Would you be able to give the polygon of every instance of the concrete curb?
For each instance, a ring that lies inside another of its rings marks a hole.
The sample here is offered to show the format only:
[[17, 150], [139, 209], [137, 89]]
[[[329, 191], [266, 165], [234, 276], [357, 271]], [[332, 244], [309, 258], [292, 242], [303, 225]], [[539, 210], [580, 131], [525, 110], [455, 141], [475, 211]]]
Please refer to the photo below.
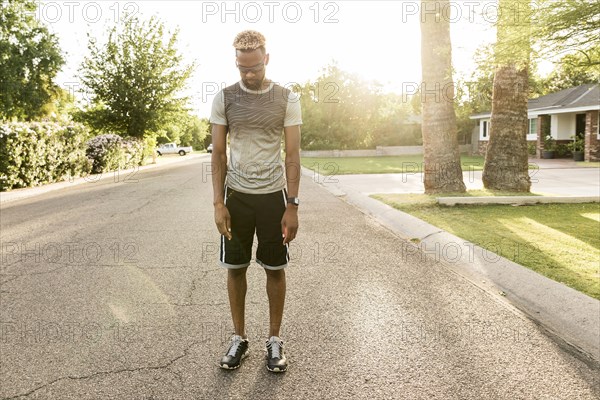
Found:
[[147, 165], [120, 171], [113, 171], [102, 174], [96, 174], [74, 179], [71, 181], [66, 181], [48, 184], [40, 186], [28, 188], [17, 189], [5, 192], [0, 192], [0, 204], [28, 198], [36, 196], [53, 191], [86, 183], [92, 183], [104, 180], [110, 178], [124, 180], [132, 173], [160, 167], [168, 166], [182, 162], [199, 158], [205, 155], [205, 153], [199, 154], [192, 154], [155, 164], [151, 164]]
[[438, 228], [417, 218], [355, 191], [349, 190], [334, 184], [324, 184], [323, 177], [310, 170], [303, 169], [304, 176], [314, 176], [317, 182], [336, 196], [345, 196], [344, 200], [365, 214], [370, 216], [399, 236], [411, 242], [404, 245], [403, 251], [408, 256], [432, 257], [439, 262], [496, 298], [515, 307], [546, 330], [595, 362], [600, 362], [600, 302], [565, 285], [545, 277], [521, 265]]
[[441, 205], [452, 206], [460, 204], [514, 204], [518, 205], [544, 203], [577, 203], [600, 202], [600, 196], [495, 196], [493, 197], [441, 197], [437, 198], [437, 202]]

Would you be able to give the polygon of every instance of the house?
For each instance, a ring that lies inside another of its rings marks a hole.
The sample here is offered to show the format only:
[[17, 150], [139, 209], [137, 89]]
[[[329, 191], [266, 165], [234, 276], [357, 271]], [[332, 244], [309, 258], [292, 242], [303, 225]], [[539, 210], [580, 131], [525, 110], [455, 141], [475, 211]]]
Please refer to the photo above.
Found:
[[[566, 144], [572, 141], [571, 135], [577, 135], [584, 138], [584, 161], [600, 161], [600, 134], [598, 125], [600, 106], [600, 84], [585, 84], [529, 100], [528, 105], [529, 130], [527, 134], [527, 141], [535, 144], [537, 158], [540, 158], [544, 143], [544, 134], [550, 134], [557, 144], [562, 143]], [[477, 144], [477, 153], [484, 155], [489, 138], [491, 111], [472, 115], [470, 118], [478, 122], [472, 142]]]

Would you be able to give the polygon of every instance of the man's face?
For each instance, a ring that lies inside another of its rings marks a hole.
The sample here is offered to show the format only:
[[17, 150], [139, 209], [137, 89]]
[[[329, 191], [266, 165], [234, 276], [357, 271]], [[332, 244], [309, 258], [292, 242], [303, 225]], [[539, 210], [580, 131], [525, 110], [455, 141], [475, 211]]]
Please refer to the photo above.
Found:
[[258, 90], [262, 89], [262, 84], [265, 77], [266, 69], [266, 65], [268, 64], [269, 56], [268, 54], [264, 54], [260, 48], [251, 52], [236, 51], [236, 63], [239, 70], [242, 81], [247, 88], [253, 90]]

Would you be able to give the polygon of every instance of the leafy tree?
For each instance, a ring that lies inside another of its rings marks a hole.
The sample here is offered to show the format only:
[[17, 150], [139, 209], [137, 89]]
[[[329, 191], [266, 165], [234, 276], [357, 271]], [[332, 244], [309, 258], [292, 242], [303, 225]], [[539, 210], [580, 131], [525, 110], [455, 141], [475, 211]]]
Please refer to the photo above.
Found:
[[300, 99], [303, 113], [302, 149], [355, 149], [368, 148], [371, 144], [374, 126], [373, 121], [377, 117], [379, 105], [381, 100], [381, 85], [374, 82], [367, 82], [354, 75], [340, 69], [334, 62], [325, 68], [321, 76], [314, 82], [307, 82], [302, 85], [297, 85], [293, 90], [301, 95]]
[[50, 100], [42, 108], [43, 120], [48, 120], [68, 123], [73, 121], [72, 115], [77, 111], [73, 95], [69, 91], [59, 87], [57, 87]]
[[600, 58], [600, 45], [588, 50], [588, 54], [577, 52], [563, 56], [555, 68], [546, 79], [542, 82], [543, 90], [547, 93], [554, 92], [584, 84], [600, 82], [600, 64], [590, 65], [589, 61], [590, 59], [588, 55], [591, 54], [592, 59]]
[[[531, 13], [517, 14], [528, 6], [528, 2], [517, 2], [513, 0], [499, 0], [499, 19], [497, 25], [497, 40], [494, 53], [494, 60], [497, 66], [494, 77], [489, 141], [487, 148], [482, 179], [485, 188], [497, 190], [528, 192], [531, 185], [528, 169], [528, 152], [526, 138], [528, 118], [527, 104], [529, 85], [529, 72], [531, 49], [530, 37], [531, 23], [527, 17]], [[514, 16], [520, 14], [520, 19]]]
[[[476, 122], [469, 117], [475, 113], [490, 112], [492, 108], [492, 99], [494, 79], [496, 68], [494, 49], [494, 45], [485, 45], [476, 50], [474, 57], [475, 64], [476, 66], [468, 77], [459, 77], [457, 80], [457, 101], [455, 105], [455, 109], [457, 114], [458, 136], [461, 143], [467, 143]], [[547, 85], [544, 84], [544, 80], [538, 76], [535, 65], [530, 65], [528, 77], [528, 87], [527, 94], [528, 98], [533, 98], [548, 94]]]
[[371, 123], [372, 127], [371, 142], [371, 146], [389, 146], [412, 145], [418, 145], [422, 144], [420, 125], [412, 120], [413, 115], [413, 98], [393, 93], [380, 94], [378, 111], [373, 117]]
[[600, 35], [600, 2], [585, 0], [541, 0], [534, 3], [536, 5], [535, 12], [532, 13], [534, 17], [535, 37], [540, 43], [540, 47], [544, 53], [552, 54], [576, 51], [580, 52], [587, 66], [600, 65], [600, 53], [598, 49], [598, 39]]
[[468, 78], [464, 79], [459, 79], [457, 83], [457, 97], [462, 105], [468, 106], [471, 112], [475, 113], [489, 111], [491, 107], [492, 92], [494, 75], [494, 55], [492, 46], [483, 46], [475, 51], [474, 60], [476, 67]]
[[205, 149], [207, 147], [206, 140], [210, 130], [210, 126], [209, 122], [207, 118], [200, 118], [193, 115], [182, 139], [182, 143], [192, 146], [194, 149], [199, 150]]
[[421, 143], [421, 135], [418, 125], [409, 122], [409, 117], [414, 114], [413, 108], [414, 98], [405, 99], [402, 95], [391, 93], [383, 93], [381, 84], [373, 81], [365, 81], [358, 76], [342, 70], [334, 62], [323, 69], [321, 76], [314, 81], [294, 86], [292, 90], [301, 95], [300, 99], [303, 112], [303, 125], [302, 148], [306, 150], [341, 149], [359, 149], [372, 148], [379, 145], [417, 145]]
[[198, 151], [206, 148], [205, 143], [205, 139], [209, 132], [209, 124], [208, 119], [199, 117], [187, 112], [185, 113], [181, 113], [176, 123], [170, 124], [158, 132], [158, 143], [174, 142], [184, 146], [191, 146]]
[[456, 94], [455, 111], [457, 118], [457, 134], [459, 143], [467, 143], [477, 122], [469, 118], [473, 114], [489, 111], [491, 110], [491, 103], [494, 74], [493, 61], [493, 48], [490, 46], [483, 46], [476, 50], [474, 57], [476, 67], [468, 77], [456, 77], [457, 89]]
[[139, 137], [156, 133], [177, 122], [182, 113], [186, 111], [189, 98], [180, 96], [180, 92], [186, 87], [186, 82], [195, 68], [195, 64], [185, 66], [181, 65], [182, 59], [176, 48], [178, 30], [170, 36], [165, 32], [165, 26], [154, 16], [148, 21], [140, 22], [137, 18], [127, 17], [121, 29], [116, 26], [110, 31], [108, 43], [101, 48], [94, 39], [90, 37], [88, 47], [90, 54], [85, 59], [80, 70], [83, 84], [89, 88], [92, 94], [92, 104], [83, 114], [83, 120], [96, 129], [109, 131], [128, 136]]
[[169, 124], [160, 129], [156, 132], [157, 138], [157, 143], [160, 144], [168, 143], [172, 142], [180, 144], [181, 140], [181, 126], [178, 124]]
[[53, 81], [64, 62], [56, 36], [50, 33], [47, 28], [38, 22], [35, 17], [36, 2], [31, 0], [5, 0], [0, 3], [0, 119], [32, 120], [47, 115], [48, 107], [44, 107], [55, 97], [60, 96], [58, 87]]
[[422, 90], [422, 128], [424, 155], [424, 179], [425, 193], [430, 194], [441, 192], [465, 192], [466, 188], [463, 180], [457, 136], [456, 117], [454, 109], [454, 85], [452, 77], [450, 27], [448, 19], [424, 11], [433, 9], [444, 10], [449, 8], [449, 0], [421, 0], [421, 42], [423, 87], [427, 90]]
[[[209, 132], [206, 136], [203, 141], [203, 147], [201, 148], [208, 148], [208, 147], [212, 142], [212, 134], [209, 130]], [[207, 123], [208, 125], [208, 119], [204, 119]]]

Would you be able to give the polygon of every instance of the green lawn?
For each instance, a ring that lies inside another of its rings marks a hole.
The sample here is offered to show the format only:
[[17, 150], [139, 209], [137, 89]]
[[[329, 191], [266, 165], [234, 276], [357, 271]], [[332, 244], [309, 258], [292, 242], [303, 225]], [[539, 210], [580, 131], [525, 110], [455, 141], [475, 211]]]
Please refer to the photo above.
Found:
[[[423, 166], [423, 155], [404, 155], [402, 156], [353, 157], [336, 157], [324, 158], [302, 157], [301, 162], [304, 167], [311, 169], [322, 175], [363, 174], [422, 172]], [[484, 161], [484, 157], [478, 156], [461, 156], [461, 164], [464, 172], [483, 170]], [[537, 169], [537, 166], [530, 164], [530, 168]]]
[[[322, 175], [365, 174], [422, 172], [423, 166], [423, 155], [404, 155], [402, 156], [351, 157], [302, 157], [301, 162], [304, 167], [311, 169]], [[480, 156], [461, 156], [461, 164], [463, 172], [483, 170], [484, 161], [484, 157]], [[600, 168], [600, 162], [576, 162], [577, 167], [583, 167]], [[529, 169], [538, 169], [535, 159], [529, 161]]]
[[[431, 224], [533, 270], [551, 279], [563, 283], [596, 299], [600, 299], [600, 203], [566, 204], [542, 204], [523, 206], [501, 205], [471, 205], [448, 207], [436, 205], [435, 198], [442, 195], [431, 196], [418, 194], [381, 194], [372, 197], [419, 218]], [[508, 193], [478, 191], [469, 195], [512, 195]]]
[[584, 167], [595, 168], [599, 168], [600, 166], [600, 162], [588, 162], [582, 161], [580, 162], [576, 162], [577, 167]]

